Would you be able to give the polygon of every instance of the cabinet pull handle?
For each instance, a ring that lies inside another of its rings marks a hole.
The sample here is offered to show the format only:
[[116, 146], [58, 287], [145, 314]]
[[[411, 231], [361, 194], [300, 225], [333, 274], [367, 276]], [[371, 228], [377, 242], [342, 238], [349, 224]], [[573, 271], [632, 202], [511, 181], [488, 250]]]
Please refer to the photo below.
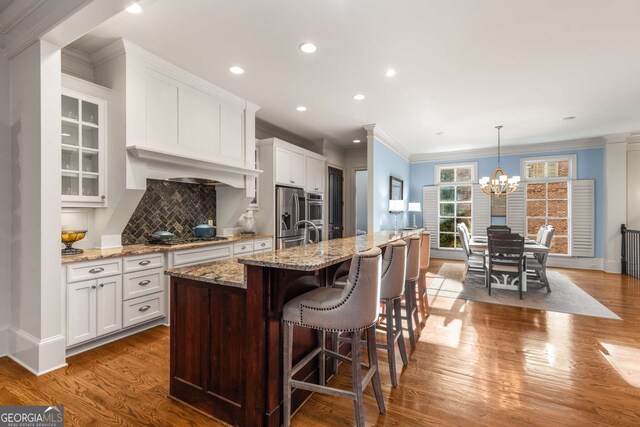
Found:
[[263, 247], [266, 245], [263, 241], [261, 244], [262, 248]]
[[144, 280], [140, 282], [139, 283], [140, 286], [145, 286], [151, 283], [150, 280]]
[[92, 289], [96, 289], [96, 285], [92, 285], [91, 288]]
[[320, 189], [316, 187], [315, 190], [318, 191]]
[[94, 274], [96, 274], [104, 271], [104, 268], [100, 267], [96, 268], [93, 268], [89, 270], [89, 273]]
[[150, 305], [146, 305], [139, 308], [140, 313], [141, 312], [143, 312], [148, 310], [152, 307]]
[[242, 247], [241, 245], [241, 250], [245, 250], [246, 248], [247, 247], [243, 245]]
[[145, 266], [150, 264], [152, 262], [149, 260], [142, 260], [144, 261], [140, 261], [139, 264], [141, 266]]
[[296, 182], [294, 180], [290, 180], [290, 184], [291, 182], [292, 184]]

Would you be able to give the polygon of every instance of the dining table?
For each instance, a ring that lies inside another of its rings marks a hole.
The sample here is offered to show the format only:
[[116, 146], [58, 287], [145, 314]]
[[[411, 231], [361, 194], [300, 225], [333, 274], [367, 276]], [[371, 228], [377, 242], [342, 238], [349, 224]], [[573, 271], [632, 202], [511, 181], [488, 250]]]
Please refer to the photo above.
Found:
[[[527, 280], [526, 255], [543, 254], [549, 253], [549, 249], [548, 247], [537, 242], [535, 240], [525, 239], [524, 252], [525, 256], [523, 262], [525, 263], [522, 276], [520, 279], [522, 282], [522, 288], [523, 292], [527, 292]], [[492, 275], [492, 289], [500, 289], [517, 290], [516, 278], [509, 279], [509, 275], [505, 274], [499, 274], [503, 277], [498, 277], [498, 275]], [[486, 236], [472, 236], [469, 246], [472, 252], [481, 253], [487, 253], [488, 249], [488, 240]]]

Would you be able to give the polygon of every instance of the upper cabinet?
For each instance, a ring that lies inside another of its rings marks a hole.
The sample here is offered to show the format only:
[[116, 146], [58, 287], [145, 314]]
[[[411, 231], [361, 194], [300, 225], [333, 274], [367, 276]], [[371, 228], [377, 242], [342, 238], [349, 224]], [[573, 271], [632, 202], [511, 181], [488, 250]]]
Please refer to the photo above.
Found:
[[285, 148], [275, 147], [275, 178], [276, 184], [288, 185], [301, 187], [305, 187], [306, 178], [305, 171], [305, 156], [299, 153], [294, 152]]
[[306, 185], [307, 191], [315, 192], [319, 192], [323, 193], [325, 189], [325, 179], [327, 172], [326, 161], [311, 157], [306, 157], [306, 175], [307, 173]]
[[106, 139], [107, 105], [108, 89], [69, 76], [63, 75], [63, 85], [61, 103], [61, 188], [62, 206], [67, 207], [106, 207]]

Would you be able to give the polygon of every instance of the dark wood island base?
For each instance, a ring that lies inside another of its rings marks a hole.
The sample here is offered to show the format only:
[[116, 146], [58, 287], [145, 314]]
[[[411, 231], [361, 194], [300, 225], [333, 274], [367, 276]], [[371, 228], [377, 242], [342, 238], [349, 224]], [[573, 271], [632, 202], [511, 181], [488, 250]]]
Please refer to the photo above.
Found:
[[[408, 234], [376, 233], [355, 238], [340, 239], [304, 247], [292, 248], [194, 267], [168, 271], [171, 279], [170, 390], [170, 396], [232, 425], [247, 426], [280, 426], [282, 421], [282, 356], [281, 317], [283, 305], [289, 300], [318, 286], [330, 285], [336, 272], [345, 268], [343, 263], [350, 260], [354, 253], [376, 246], [385, 246], [389, 241], [404, 237]], [[300, 360], [318, 345], [319, 334], [306, 328], [295, 328], [294, 333], [293, 362]], [[296, 375], [296, 379], [318, 383], [318, 361], [315, 357]], [[292, 407], [294, 412], [312, 393], [302, 390], [293, 390]], [[345, 342], [339, 351], [347, 355], [350, 349]], [[333, 365], [329, 359], [327, 366]]]

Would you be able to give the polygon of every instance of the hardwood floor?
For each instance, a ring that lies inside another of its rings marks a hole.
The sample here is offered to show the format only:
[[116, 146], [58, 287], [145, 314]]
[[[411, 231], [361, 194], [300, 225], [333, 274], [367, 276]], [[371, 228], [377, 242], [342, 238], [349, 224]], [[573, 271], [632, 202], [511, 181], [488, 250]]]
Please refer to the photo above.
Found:
[[[485, 425], [490, 426], [545, 425], [579, 426], [590, 425], [640, 425], [640, 389], [628, 384], [605, 357], [614, 358], [625, 378], [638, 378], [636, 355], [640, 349], [640, 282], [631, 278], [599, 272], [562, 269], [562, 273], [622, 318], [612, 320], [443, 298], [430, 301], [431, 313], [409, 366], [401, 370], [398, 389], [390, 388], [386, 355], [380, 350], [379, 355], [387, 414], [379, 416], [371, 388], [366, 393], [367, 424], [385, 426], [452, 425]], [[168, 328], [159, 327], [70, 358], [68, 367], [37, 378], [7, 358], [0, 359], [0, 405], [41, 404], [64, 405], [67, 425], [222, 425], [186, 406], [167, 398], [169, 373], [168, 352]], [[344, 426], [353, 424], [353, 406], [350, 400], [315, 394], [293, 418], [293, 426]], [[349, 367], [342, 365], [332, 384], [350, 387]], [[431, 273], [437, 272], [444, 261], [432, 260]]]

